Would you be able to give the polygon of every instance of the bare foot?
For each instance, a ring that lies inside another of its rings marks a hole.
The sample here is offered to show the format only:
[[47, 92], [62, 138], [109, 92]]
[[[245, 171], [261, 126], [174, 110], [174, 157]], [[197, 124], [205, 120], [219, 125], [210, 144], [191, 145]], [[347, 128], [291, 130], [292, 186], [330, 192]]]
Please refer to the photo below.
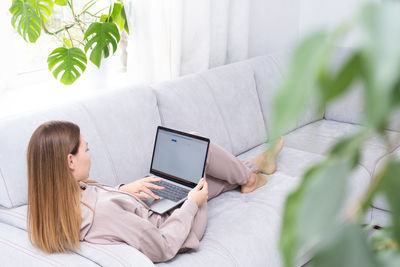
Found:
[[267, 180], [265, 176], [263, 174], [259, 173], [252, 173], [247, 183], [242, 185], [241, 186], [241, 192], [244, 193], [249, 193], [262, 186], [266, 184]]
[[266, 151], [260, 155], [254, 158], [254, 160], [257, 164], [259, 168], [260, 171], [266, 174], [271, 174], [275, 172], [276, 170], [276, 159], [281, 150], [282, 150], [284, 142], [284, 138], [282, 135], [277, 142], [276, 145], [270, 148]]

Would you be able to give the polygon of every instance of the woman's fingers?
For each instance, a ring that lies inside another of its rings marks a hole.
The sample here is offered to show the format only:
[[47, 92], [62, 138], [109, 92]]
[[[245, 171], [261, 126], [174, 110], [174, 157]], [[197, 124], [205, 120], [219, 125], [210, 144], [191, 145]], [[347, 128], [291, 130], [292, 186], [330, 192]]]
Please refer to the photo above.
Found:
[[148, 182], [147, 182], [143, 185], [146, 186], [148, 188], [152, 188], [160, 190], [163, 190], [164, 188], [165, 187], [161, 186]]
[[142, 189], [142, 191], [146, 193], [156, 199], [160, 199], [158, 198], [160, 197], [155, 194], [149, 189], [145, 186], [143, 186]]
[[150, 176], [143, 179], [145, 182], [157, 182], [162, 180], [162, 178], [154, 176]]
[[202, 190], [200, 189], [204, 186], [205, 180], [204, 178], [201, 178], [199, 182], [196, 186], [195, 189], [198, 190]]
[[149, 197], [146, 195], [138, 193], [134, 193], [135, 196], [141, 199], [146, 199]]

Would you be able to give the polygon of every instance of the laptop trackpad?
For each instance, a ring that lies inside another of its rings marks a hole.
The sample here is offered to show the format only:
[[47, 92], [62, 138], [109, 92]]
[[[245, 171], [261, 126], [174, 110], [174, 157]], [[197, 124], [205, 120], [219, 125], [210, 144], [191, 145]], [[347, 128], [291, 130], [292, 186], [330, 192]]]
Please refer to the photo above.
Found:
[[156, 200], [155, 200], [149, 205], [151, 210], [161, 214], [165, 212], [175, 206], [177, 203], [167, 199], [163, 198], [162, 199]]

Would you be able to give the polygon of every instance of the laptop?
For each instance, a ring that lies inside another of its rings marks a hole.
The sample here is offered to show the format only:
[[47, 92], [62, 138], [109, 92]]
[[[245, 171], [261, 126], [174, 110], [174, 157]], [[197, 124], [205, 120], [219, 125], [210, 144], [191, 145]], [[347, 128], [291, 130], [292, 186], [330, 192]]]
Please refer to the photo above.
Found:
[[187, 198], [189, 191], [197, 185], [199, 181], [204, 175], [205, 168], [210, 140], [207, 138], [191, 134], [162, 126], [158, 126], [156, 133], [150, 170], [150, 172], [147, 176], [153, 175], [164, 179], [160, 182], [152, 182], [165, 188], [162, 190], [150, 189], [161, 199], [154, 199], [149, 194], [148, 199], [142, 200], [149, 206], [151, 210], [159, 214], [162, 214], [183, 203]]

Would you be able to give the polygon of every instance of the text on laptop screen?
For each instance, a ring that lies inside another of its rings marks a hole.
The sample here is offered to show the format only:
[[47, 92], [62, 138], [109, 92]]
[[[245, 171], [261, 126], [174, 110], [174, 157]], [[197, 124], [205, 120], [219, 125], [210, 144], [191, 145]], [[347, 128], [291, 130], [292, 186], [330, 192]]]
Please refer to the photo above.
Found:
[[170, 174], [174, 176], [188, 180], [194, 183], [198, 183], [203, 174], [204, 161], [207, 151], [207, 142], [189, 137], [169, 132], [163, 130], [159, 130], [155, 148], [152, 166], [151, 168], [158, 171]]

